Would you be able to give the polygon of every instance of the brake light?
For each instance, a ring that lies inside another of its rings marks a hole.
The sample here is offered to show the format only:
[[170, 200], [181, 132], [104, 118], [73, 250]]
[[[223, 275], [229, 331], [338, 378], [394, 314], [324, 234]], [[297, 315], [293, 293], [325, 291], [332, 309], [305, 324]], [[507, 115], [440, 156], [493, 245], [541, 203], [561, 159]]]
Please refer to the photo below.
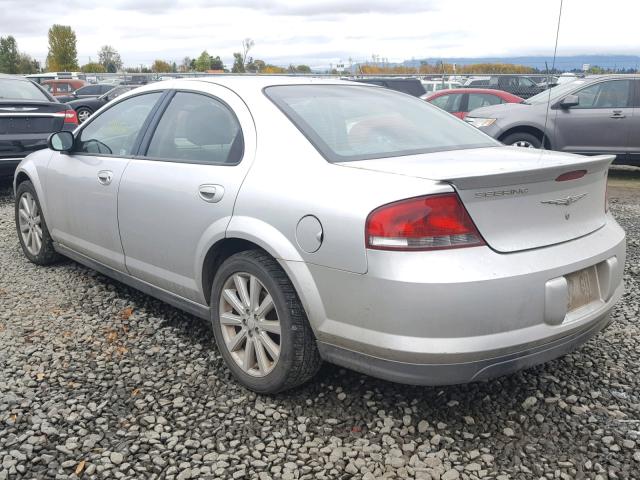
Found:
[[69, 109], [64, 112], [65, 116], [64, 117], [64, 123], [67, 124], [73, 124], [77, 125], [78, 124], [78, 120], [76, 112], [72, 109]]
[[587, 170], [577, 170], [573, 171], [567, 172], [558, 176], [555, 180], [557, 182], [567, 181], [572, 180], [578, 179], [584, 177], [587, 172]]
[[469, 247], [484, 245], [484, 241], [456, 193], [449, 193], [412, 198], [388, 204], [378, 208], [370, 213], [366, 222], [366, 247], [371, 249], [390, 250], [430, 250]]

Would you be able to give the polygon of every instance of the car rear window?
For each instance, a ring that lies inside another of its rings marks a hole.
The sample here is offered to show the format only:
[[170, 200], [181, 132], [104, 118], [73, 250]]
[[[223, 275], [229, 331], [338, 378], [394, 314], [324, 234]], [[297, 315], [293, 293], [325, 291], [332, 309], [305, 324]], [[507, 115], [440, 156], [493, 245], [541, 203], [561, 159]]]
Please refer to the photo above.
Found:
[[0, 79], [0, 100], [26, 100], [49, 101], [49, 98], [34, 84], [31, 81], [15, 79]]
[[422, 100], [382, 88], [345, 85], [287, 85], [267, 87], [264, 92], [290, 119], [329, 162], [340, 162], [409, 155], [430, 152], [495, 146], [497, 142], [475, 128]]

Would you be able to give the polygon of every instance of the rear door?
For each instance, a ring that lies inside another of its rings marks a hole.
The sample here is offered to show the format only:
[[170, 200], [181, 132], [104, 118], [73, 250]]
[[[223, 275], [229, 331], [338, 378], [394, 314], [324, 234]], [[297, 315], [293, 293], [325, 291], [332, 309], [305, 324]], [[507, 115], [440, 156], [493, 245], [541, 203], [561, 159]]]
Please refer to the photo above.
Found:
[[566, 109], [559, 108], [550, 112], [555, 120], [555, 132], [556, 144], [552, 147], [557, 150], [585, 154], [614, 154], [618, 156], [618, 160], [624, 160], [627, 153], [633, 113], [633, 80], [617, 79], [599, 82], [585, 87], [575, 93], [579, 99], [579, 105]]
[[205, 253], [214, 242], [223, 239], [232, 214], [235, 200], [241, 184], [253, 160], [255, 148], [255, 131], [250, 113], [240, 98], [224, 87], [202, 82], [197, 91], [181, 90], [174, 93], [165, 110], [158, 113], [143, 143], [143, 154], [132, 160], [122, 179], [118, 202], [118, 217], [128, 272], [139, 279], [200, 304], [205, 302], [201, 292], [201, 270]]
[[45, 179], [45, 192], [49, 213], [49, 227], [53, 239], [65, 246], [116, 270], [124, 271], [124, 256], [118, 230], [117, 205], [117, 194], [122, 174], [139, 145], [148, 119], [162, 98], [163, 92], [149, 92], [126, 98], [85, 123], [76, 137], [76, 145], [70, 154], [56, 152], [52, 156]]
[[465, 98], [468, 94], [456, 93], [449, 94], [444, 94], [437, 97], [430, 101], [430, 103], [450, 113], [459, 118], [464, 118], [466, 111], [463, 111], [463, 104], [467, 102], [465, 102]]
[[462, 118], [466, 117], [466, 113], [482, 107], [496, 105], [504, 102], [499, 96], [487, 93], [469, 93], [467, 96], [467, 101], [465, 105], [466, 112]]

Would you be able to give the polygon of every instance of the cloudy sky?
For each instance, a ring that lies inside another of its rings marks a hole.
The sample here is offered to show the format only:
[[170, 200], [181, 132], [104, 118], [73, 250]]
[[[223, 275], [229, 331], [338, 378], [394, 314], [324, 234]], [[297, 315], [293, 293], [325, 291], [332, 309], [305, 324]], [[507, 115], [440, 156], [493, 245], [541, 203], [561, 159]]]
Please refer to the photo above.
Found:
[[[256, 42], [250, 55], [278, 65], [301, 63], [322, 67], [349, 60], [364, 61], [374, 54], [392, 61], [430, 57], [508, 56], [553, 53], [559, 0], [121, 0], [64, 0], [60, 2], [41, 0], [0, 0], [0, 35], [11, 34], [17, 38], [19, 49], [43, 61], [47, 52], [47, 30], [54, 23], [69, 25], [75, 30], [78, 40], [78, 57], [81, 64], [94, 60], [101, 45], [110, 44], [119, 51], [126, 65], [150, 64], [158, 58], [179, 63], [184, 56], [196, 56], [204, 49], [231, 64], [233, 51], [239, 51], [243, 38], [250, 37]], [[598, 53], [640, 54], [640, 36], [638, 32], [640, 0], [564, 0], [559, 51], [561, 55]]]

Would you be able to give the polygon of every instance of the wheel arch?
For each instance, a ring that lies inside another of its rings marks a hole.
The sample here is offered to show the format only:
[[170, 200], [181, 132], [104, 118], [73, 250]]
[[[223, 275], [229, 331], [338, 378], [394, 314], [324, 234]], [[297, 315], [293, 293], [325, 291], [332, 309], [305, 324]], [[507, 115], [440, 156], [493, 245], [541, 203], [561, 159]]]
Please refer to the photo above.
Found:
[[497, 139], [502, 142], [506, 137], [515, 133], [527, 133], [533, 135], [537, 138], [542, 141], [544, 138], [544, 147], [547, 149], [551, 149], [551, 143], [548, 133], [545, 135], [542, 129], [536, 126], [528, 125], [519, 125], [511, 128], [502, 133]]

